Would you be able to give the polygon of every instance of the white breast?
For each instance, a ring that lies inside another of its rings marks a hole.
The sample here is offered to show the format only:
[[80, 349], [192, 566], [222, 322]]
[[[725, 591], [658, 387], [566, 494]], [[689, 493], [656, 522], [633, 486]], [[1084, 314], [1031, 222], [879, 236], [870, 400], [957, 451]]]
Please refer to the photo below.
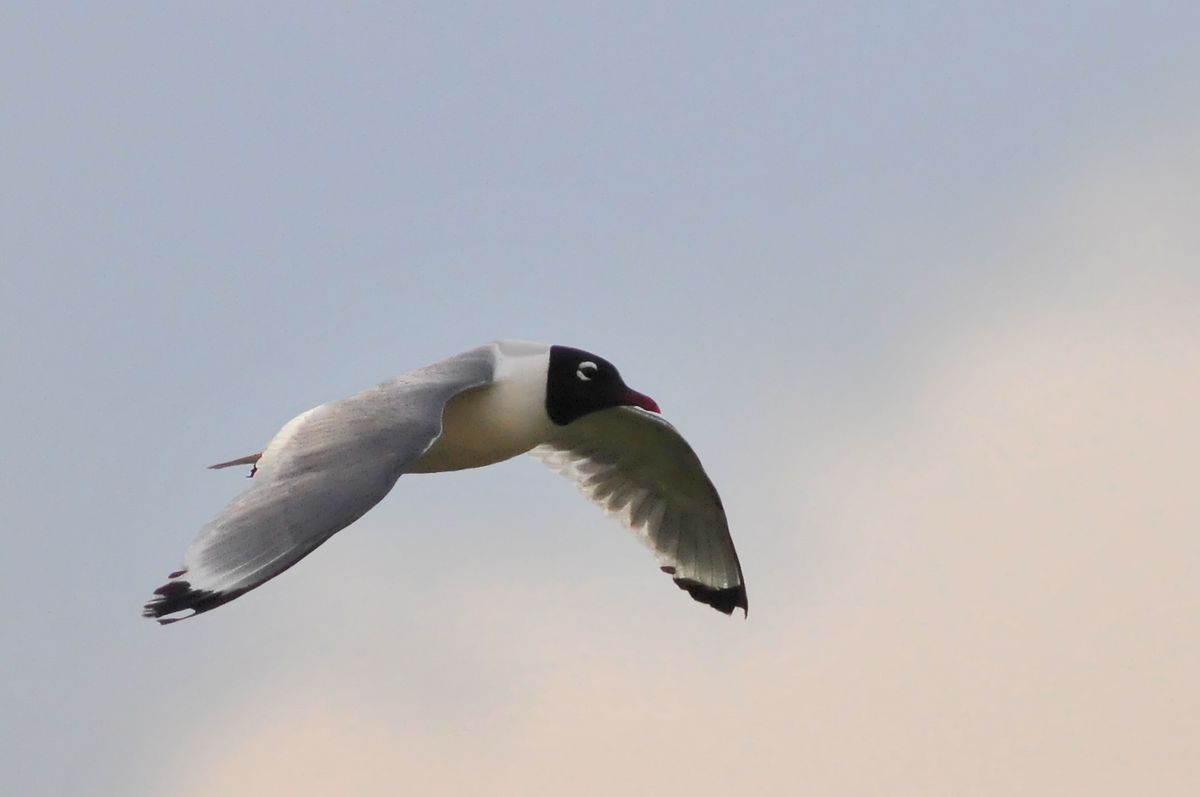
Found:
[[442, 434], [408, 471], [414, 473], [429, 473], [485, 466], [519, 455], [546, 441], [556, 428], [545, 412], [546, 377], [549, 363], [548, 348], [542, 345], [500, 343], [499, 367], [495, 380], [491, 383], [468, 390], [451, 399], [444, 408]]

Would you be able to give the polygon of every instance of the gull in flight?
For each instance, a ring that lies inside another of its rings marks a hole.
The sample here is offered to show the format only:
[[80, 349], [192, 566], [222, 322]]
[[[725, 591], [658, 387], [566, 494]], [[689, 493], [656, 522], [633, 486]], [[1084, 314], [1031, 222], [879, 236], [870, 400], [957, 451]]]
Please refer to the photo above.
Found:
[[615, 367], [604, 358], [573, 347], [500, 340], [448, 358], [383, 383], [362, 393], [312, 408], [286, 423], [261, 451], [210, 467], [252, 465], [253, 484], [203, 527], [187, 551], [183, 563], [145, 606], [142, 614], [166, 625], [217, 608], [280, 574], [378, 504], [403, 474], [431, 473], [481, 467], [529, 452], [574, 482], [587, 498], [618, 518], [656, 555], [660, 569], [696, 600], [727, 614], [748, 607], [743, 577], [721, 501], [694, 451], [650, 398], [627, 387]]

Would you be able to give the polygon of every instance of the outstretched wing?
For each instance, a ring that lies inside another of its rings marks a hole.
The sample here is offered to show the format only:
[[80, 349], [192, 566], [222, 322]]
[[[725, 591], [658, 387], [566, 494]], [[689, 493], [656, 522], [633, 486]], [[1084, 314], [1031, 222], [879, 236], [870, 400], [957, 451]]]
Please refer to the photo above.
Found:
[[740, 566], [720, 498], [691, 447], [670, 423], [653, 413], [635, 407], [618, 407], [589, 414], [561, 428], [554, 439], [531, 452], [552, 468], [571, 479], [588, 499], [619, 518], [655, 553], [662, 570], [672, 576], [676, 584], [697, 600], [729, 615], [736, 608], [747, 610], [747, 598]]
[[218, 516], [203, 527], [187, 551], [183, 568], [175, 572], [145, 606], [143, 614], [165, 624], [213, 609], [256, 587], [290, 567], [338, 531], [357, 520], [385, 496], [399, 477], [440, 436], [444, 404], [460, 392], [494, 380], [498, 354], [494, 343], [452, 357], [343, 400], [331, 402], [305, 412], [285, 425], [263, 452], [252, 487], [234, 499]]

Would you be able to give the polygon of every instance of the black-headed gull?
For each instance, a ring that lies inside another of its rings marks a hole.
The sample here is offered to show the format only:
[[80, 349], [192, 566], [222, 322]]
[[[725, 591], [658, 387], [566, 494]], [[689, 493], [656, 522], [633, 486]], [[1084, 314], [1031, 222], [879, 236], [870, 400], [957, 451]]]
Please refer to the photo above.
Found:
[[453, 356], [350, 397], [310, 409], [285, 424], [261, 452], [213, 466], [252, 465], [253, 484], [201, 530], [186, 553], [184, 564], [145, 606], [143, 614], [165, 624], [216, 608], [278, 575], [379, 503], [402, 474], [439, 472], [486, 466], [529, 451], [575, 482], [587, 498], [619, 517], [655, 554], [662, 570], [695, 599], [728, 614], [747, 607], [746, 590], [721, 500], [692, 449], [650, 398], [627, 387], [611, 362], [581, 349], [516, 341], [499, 341]]

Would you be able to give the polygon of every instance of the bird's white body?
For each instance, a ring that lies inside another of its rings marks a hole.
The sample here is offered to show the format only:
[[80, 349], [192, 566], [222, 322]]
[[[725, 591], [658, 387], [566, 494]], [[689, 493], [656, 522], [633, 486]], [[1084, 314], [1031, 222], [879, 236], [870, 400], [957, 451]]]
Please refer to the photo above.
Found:
[[503, 342], [501, 350], [505, 356], [494, 381], [459, 393], [447, 402], [443, 411], [441, 434], [409, 469], [410, 473], [432, 473], [480, 467], [496, 463], [525, 453], [550, 439], [555, 427], [545, 410], [546, 379], [549, 360], [549, 347], [542, 344]]

